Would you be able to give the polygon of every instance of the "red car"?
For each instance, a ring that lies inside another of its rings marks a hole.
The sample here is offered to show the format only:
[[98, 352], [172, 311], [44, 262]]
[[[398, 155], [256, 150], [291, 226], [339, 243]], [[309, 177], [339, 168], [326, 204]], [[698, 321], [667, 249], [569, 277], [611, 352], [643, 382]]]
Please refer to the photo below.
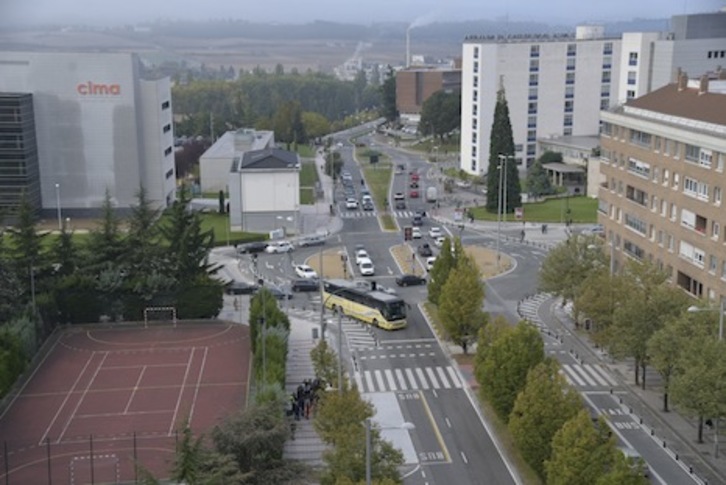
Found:
[[412, 198], [419, 198], [419, 192], [416, 190], [411, 190], [409, 194], [409, 197]]
[[412, 181], [418, 181], [419, 179], [419, 174], [415, 172], [412, 172], [410, 175], [411, 182]]

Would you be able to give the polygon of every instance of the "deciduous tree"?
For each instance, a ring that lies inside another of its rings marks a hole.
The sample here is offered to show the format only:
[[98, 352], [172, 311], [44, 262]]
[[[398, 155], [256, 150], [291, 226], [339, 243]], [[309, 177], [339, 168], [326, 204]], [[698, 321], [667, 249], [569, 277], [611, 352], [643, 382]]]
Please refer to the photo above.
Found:
[[536, 160], [529, 168], [527, 172], [527, 177], [526, 181], [527, 191], [530, 196], [536, 199], [553, 193], [553, 189], [550, 178], [544, 168], [540, 160]]
[[461, 92], [458, 90], [451, 92], [440, 90], [431, 95], [422, 105], [420, 121], [418, 127], [419, 133], [425, 136], [428, 135], [439, 138], [442, 142], [445, 135], [460, 127], [461, 119]]
[[450, 273], [456, 265], [457, 255], [464, 254], [459, 237], [452, 239], [447, 237], [443, 243], [439, 254], [430, 273], [428, 285], [428, 298], [431, 303], [438, 304], [442, 289], [448, 279]]

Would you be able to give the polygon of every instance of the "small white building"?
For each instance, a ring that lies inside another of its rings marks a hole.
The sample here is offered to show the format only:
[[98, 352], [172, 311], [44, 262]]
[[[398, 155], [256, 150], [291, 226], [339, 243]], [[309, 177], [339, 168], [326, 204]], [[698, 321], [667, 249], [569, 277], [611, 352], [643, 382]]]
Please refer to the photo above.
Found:
[[247, 151], [233, 159], [231, 169], [228, 173], [230, 226], [232, 230], [251, 232], [269, 232], [282, 229], [287, 234], [299, 234], [300, 182], [300, 160], [296, 153], [274, 148], [268, 148], [263, 150]]
[[214, 143], [200, 158], [200, 182], [202, 193], [216, 192], [220, 190], [227, 191], [230, 169], [235, 158], [242, 156], [246, 151], [262, 150], [274, 147], [274, 131], [257, 131], [253, 129], [241, 129], [227, 132]]

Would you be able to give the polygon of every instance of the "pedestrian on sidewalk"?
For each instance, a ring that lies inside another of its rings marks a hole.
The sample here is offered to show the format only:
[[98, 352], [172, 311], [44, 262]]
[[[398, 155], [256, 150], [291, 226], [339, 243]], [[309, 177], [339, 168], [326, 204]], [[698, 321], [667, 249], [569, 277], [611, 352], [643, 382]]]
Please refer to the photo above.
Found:
[[520, 235], [520, 243], [522, 243], [524, 241], [525, 237], [525, 231], [526, 230], [522, 229]]

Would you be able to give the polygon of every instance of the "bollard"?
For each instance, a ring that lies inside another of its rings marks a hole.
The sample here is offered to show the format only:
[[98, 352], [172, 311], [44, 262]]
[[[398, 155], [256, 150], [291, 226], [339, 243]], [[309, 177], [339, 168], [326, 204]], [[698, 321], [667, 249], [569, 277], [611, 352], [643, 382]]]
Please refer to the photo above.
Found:
[[613, 390], [611, 387], [609, 390], [610, 395], [611, 394], [612, 395], [614, 391]]
[[632, 414], [633, 412], [633, 408], [631, 407], [627, 408], [629, 409], [629, 414]]
[[622, 404], [623, 402], [622, 397], [619, 397], [619, 404]]
[[650, 433], [651, 436], [655, 435], [654, 434], [654, 429], [651, 428]]
[[679, 455], [676, 453], [674, 457], [676, 461], [679, 461]]
[[643, 419], [641, 416], [639, 419], [639, 424], [642, 425], [643, 423]]
[[662, 444], [663, 448], [667, 448], [667, 445], [665, 440], [663, 440]]

